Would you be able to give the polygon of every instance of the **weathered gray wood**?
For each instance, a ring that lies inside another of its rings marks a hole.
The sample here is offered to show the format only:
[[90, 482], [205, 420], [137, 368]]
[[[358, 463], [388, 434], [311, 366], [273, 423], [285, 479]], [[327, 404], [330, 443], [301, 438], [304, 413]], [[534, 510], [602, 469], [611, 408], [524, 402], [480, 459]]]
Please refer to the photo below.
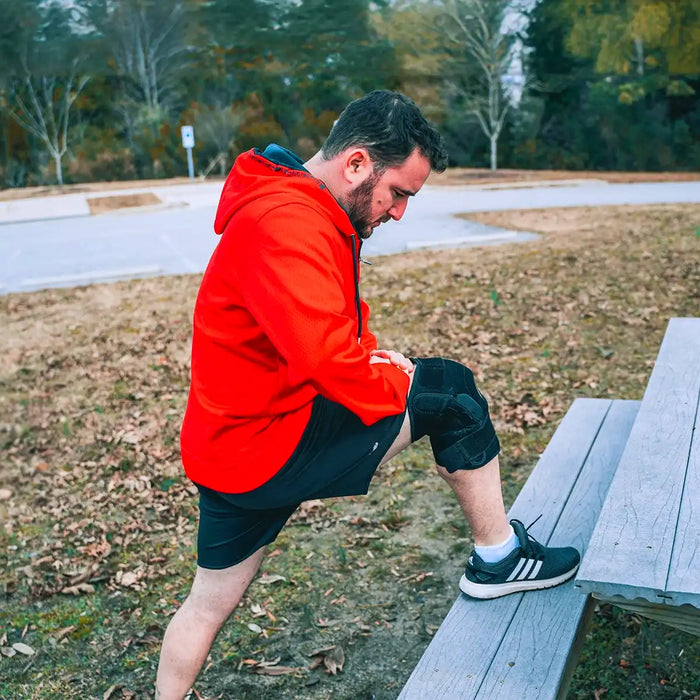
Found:
[[[689, 470], [689, 457], [700, 392], [700, 319], [672, 319], [669, 324], [636, 421], [609, 492], [577, 579], [583, 590], [608, 597], [619, 595], [629, 599], [643, 598], [651, 602], [673, 604], [690, 603], [700, 608], [696, 546], [700, 527], [700, 510], [697, 506], [697, 463]], [[681, 537], [674, 550], [677, 523], [681, 523]]]
[[[467, 698], [474, 697], [482, 683], [505, 634], [523, 598], [522, 593], [490, 601], [479, 601], [460, 595], [416, 667], [399, 697], [403, 700], [418, 698]], [[509, 513], [511, 518], [518, 518], [527, 524], [542, 514], [534, 529], [538, 539], [546, 542], [550, 537], [565, 507], [612, 403], [608, 400], [580, 399], [575, 402], [565, 416]]]
[[[501, 642], [477, 696], [484, 700], [496, 698], [554, 698], [565, 693], [578, 652], [593, 603], [569, 582], [559, 587], [524, 596]], [[552, 546], [576, 545], [583, 553], [586, 549], [639, 408], [639, 401], [615, 401], [608, 412], [548, 543]], [[546, 502], [541, 504], [542, 510], [547, 508]]]
[[670, 569], [665, 591], [677, 605], [692, 604], [699, 608], [700, 592], [700, 423], [700, 409], [696, 409], [693, 436], [687, 470]]
[[700, 609], [690, 605], [673, 606], [665, 604], [654, 604], [642, 599], [632, 601], [619, 597], [606, 598], [595, 595], [594, 598], [604, 602], [610, 603], [628, 611], [635, 613], [695, 635], [700, 637]]

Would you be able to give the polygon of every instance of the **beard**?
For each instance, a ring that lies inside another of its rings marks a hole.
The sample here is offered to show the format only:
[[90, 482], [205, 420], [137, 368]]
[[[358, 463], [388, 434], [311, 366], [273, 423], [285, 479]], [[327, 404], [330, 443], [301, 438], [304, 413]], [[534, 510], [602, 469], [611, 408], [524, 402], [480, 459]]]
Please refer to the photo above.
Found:
[[344, 208], [350, 220], [358, 235], [362, 239], [368, 239], [372, 234], [373, 230], [371, 226], [372, 222], [371, 214], [372, 202], [375, 186], [381, 176], [375, 172], [349, 194], [345, 203]]

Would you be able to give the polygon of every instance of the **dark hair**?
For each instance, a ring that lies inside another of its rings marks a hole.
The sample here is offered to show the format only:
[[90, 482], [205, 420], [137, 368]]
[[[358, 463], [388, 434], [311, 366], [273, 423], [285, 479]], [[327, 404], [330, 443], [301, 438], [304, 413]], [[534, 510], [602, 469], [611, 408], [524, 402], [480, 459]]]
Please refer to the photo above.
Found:
[[402, 164], [416, 148], [430, 163], [432, 171], [441, 172], [445, 170], [448, 158], [443, 140], [436, 128], [427, 121], [414, 101], [399, 93], [386, 90], [376, 90], [350, 103], [342, 112], [321, 149], [322, 155], [327, 161], [351, 147], [366, 148], [377, 170], [381, 170]]

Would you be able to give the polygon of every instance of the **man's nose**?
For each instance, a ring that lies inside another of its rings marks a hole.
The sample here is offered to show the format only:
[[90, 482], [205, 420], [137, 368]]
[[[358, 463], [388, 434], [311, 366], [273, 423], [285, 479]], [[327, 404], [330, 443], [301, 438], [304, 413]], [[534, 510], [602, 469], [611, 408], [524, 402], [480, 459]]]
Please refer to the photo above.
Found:
[[407, 207], [407, 200], [404, 199], [398, 202], [394, 203], [388, 211], [388, 215], [394, 220], [397, 221], [401, 219], [405, 212]]

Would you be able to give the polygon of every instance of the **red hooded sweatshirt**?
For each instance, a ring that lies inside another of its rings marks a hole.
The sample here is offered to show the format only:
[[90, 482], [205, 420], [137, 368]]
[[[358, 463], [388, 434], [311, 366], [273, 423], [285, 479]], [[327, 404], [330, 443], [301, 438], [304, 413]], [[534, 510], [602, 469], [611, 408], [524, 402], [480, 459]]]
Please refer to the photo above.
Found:
[[288, 461], [309, 420], [313, 398], [320, 394], [349, 408], [367, 425], [404, 411], [409, 382], [407, 374], [390, 364], [369, 362], [369, 352], [378, 345], [367, 327], [369, 309], [359, 296], [359, 240], [346, 214], [322, 182], [312, 176], [294, 154], [273, 145], [262, 154], [253, 149], [239, 156], [224, 186], [215, 221], [215, 231], [222, 236], [203, 277], [194, 312], [190, 393], [181, 433], [181, 451], [186, 474], [197, 483], [222, 492], [240, 493], [252, 490], [270, 479]]

